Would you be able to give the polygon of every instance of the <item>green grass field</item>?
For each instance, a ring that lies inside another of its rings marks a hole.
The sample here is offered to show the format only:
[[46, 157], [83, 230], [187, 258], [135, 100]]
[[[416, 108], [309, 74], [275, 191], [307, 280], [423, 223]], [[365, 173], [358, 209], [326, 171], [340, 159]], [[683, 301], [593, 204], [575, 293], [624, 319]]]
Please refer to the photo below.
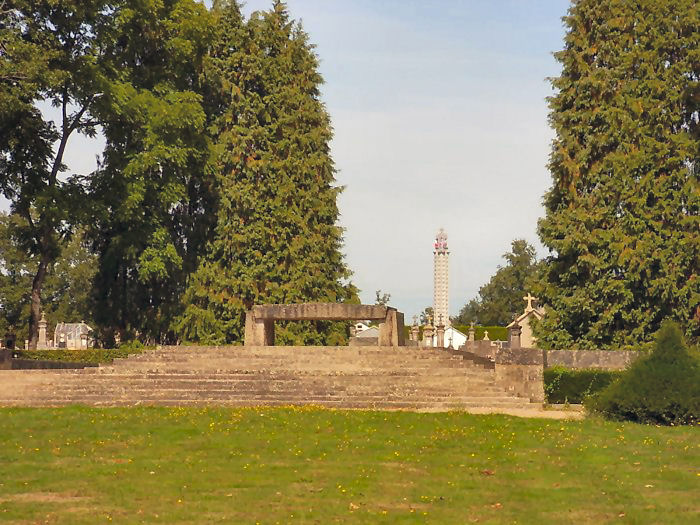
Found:
[[0, 418], [0, 522], [21, 523], [211, 523], [472, 523], [698, 523], [700, 519], [700, 428], [664, 428], [605, 422], [600, 420], [560, 421], [459, 413], [429, 413], [338, 411], [310, 408], [258, 409], [198, 408], [69, 408], [59, 409], [3, 408]]

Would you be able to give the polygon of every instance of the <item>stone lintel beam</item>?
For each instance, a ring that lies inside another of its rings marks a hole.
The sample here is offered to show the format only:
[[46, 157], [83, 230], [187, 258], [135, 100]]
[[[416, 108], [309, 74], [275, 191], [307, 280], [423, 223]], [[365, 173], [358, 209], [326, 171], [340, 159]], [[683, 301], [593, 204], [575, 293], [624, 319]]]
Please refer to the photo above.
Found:
[[255, 305], [246, 313], [245, 330], [245, 346], [274, 346], [274, 321], [329, 320], [380, 320], [378, 344], [382, 346], [405, 346], [403, 330], [403, 314], [394, 308], [385, 306], [336, 303], [308, 303], [304, 304], [266, 305]]
[[340, 303], [306, 303], [302, 304], [257, 305], [252, 307], [252, 313], [256, 320], [268, 319], [297, 321], [302, 320], [375, 320], [382, 321], [386, 319], [388, 310], [396, 310], [390, 307], [373, 305], [364, 305]]

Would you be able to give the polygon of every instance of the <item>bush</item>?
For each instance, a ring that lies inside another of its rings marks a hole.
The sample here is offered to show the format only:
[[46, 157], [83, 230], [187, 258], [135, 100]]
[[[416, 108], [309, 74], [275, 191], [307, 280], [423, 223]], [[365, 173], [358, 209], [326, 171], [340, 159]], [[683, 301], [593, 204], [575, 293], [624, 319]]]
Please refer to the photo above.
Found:
[[[506, 327], [494, 326], [475, 326], [475, 340], [483, 340], [484, 332], [488, 331], [490, 341], [491, 340], [508, 341], [508, 330]], [[468, 336], [470, 327], [469, 325], [454, 325], [454, 328]]]
[[650, 356], [637, 359], [620, 379], [596, 395], [589, 398], [586, 403], [589, 409], [611, 419], [632, 421], [644, 423], [673, 425], [682, 424], [693, 424], [700, 420], [700, 361], [696, 356], [691, 354], [684, 344], [680, 328], [675, 323], [665, 322], [659, 330], [654, 348]]
[[544, 370], [544, 386], [547, 403], [582, 403], [585, 398], [605, 388], [622, 375], [623, 371], [615, 371], [595, 369], [584, 369], [574, 370], [558, 366]]
[[36, 360], [57, 361], [79, 363], [88, 363], [95, 364], [112, 362], [116, 358], [122, 358], [135, 353], [139, 353], [146, 349], [143, 345], [139, 350], [131, 347], [115, 349], [82, 349], [78, 350], [64, 349], [38, 350], [22, 350], [13, 352], [17, 358]]

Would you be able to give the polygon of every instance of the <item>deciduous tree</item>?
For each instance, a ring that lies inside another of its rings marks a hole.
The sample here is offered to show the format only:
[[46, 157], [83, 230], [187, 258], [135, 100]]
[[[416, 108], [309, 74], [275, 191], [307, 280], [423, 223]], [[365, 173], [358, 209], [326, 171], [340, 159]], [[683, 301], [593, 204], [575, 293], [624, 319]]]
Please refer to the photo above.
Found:
[[[41, 308], [42, 290], [49, 268], [59, 255], [61, 240], [70, 230], [69, 212], [72, 196], [80, 189], [77, 177], [71, 177], [64, 162], [66, 147], [71, 136], [77, 133], [95, 135], [95, 122], [92, 117], [92, 108], [102, 89], [102, 72], [100, 64], [104, 49], [102, 38], [110, 21], [110, 5], [101, 0], [52, 2], [37, 0], [2, 0], [0, 4], [0, 143], [0, 191], [10, 201], [12, 212], [23, 219], [13, 224], [20, 248], [29, 255], [36, 255], [31, 288], [29, 343], [32, 349], [36, 346]], [[38, 102], [49, 102], [59, 110], [60, 116], [57, 125], [37, 108]]]
[[504, 254], [503, 257], [507, 263], [504, 267], [499, 267], [488, 283], [480, 288], [478, 297], [471, 300], [463, 307], [452, 323], [465, 325], [474, 322], [489, 326], [505, 326], [512, 321], [515, 314], [522, 312], [524, 305], [522, 297], [528, 290], [528, 283], [535, 277], [536, 260], [535, 249], [523, 239], [515, 239], [511, 245], [511, 251]]
[[109, 70], [109, 85], [99, 107], [106, 143], [102, 165], [92, 178], [89, 195], [92, 202], [90, 236], [100, 260], [95, 282], [95, 317], [107, 344], [117, 331], [122, 340], [137, 336], [145, 342], [174, 342], [171, 323], [178, 313], [187, 275], [193, 271], [214, 216], [210, 186], [211, 173], [207, 168], [210, 154], [206, 113], [203, 103], [203, 66], [211, 33], [211, 24], [207, 8], [193, 0], [148, 0], [125, 4], [114, 12], [114, 38], [110, 43], [105, 61]]

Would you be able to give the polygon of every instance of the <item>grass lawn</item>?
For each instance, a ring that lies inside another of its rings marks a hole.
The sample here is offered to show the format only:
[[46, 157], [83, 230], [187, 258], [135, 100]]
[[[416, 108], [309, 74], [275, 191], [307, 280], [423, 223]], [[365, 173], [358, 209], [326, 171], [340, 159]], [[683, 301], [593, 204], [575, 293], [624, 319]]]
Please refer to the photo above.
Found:
[[685, 524], [700, 522], [700, 428], [664, 428], [606, 422], [596, 419], [566, 422], [495, 415], [352, 411], [336, 411], [311, 408], [98, 408], [71, 407], [59, 409], [3, 408], [0, 412], [0, 522], [29, 523], [182, 523], [186, 522], [269, 523], [470, 523], [600, 523], [611, 522]]

